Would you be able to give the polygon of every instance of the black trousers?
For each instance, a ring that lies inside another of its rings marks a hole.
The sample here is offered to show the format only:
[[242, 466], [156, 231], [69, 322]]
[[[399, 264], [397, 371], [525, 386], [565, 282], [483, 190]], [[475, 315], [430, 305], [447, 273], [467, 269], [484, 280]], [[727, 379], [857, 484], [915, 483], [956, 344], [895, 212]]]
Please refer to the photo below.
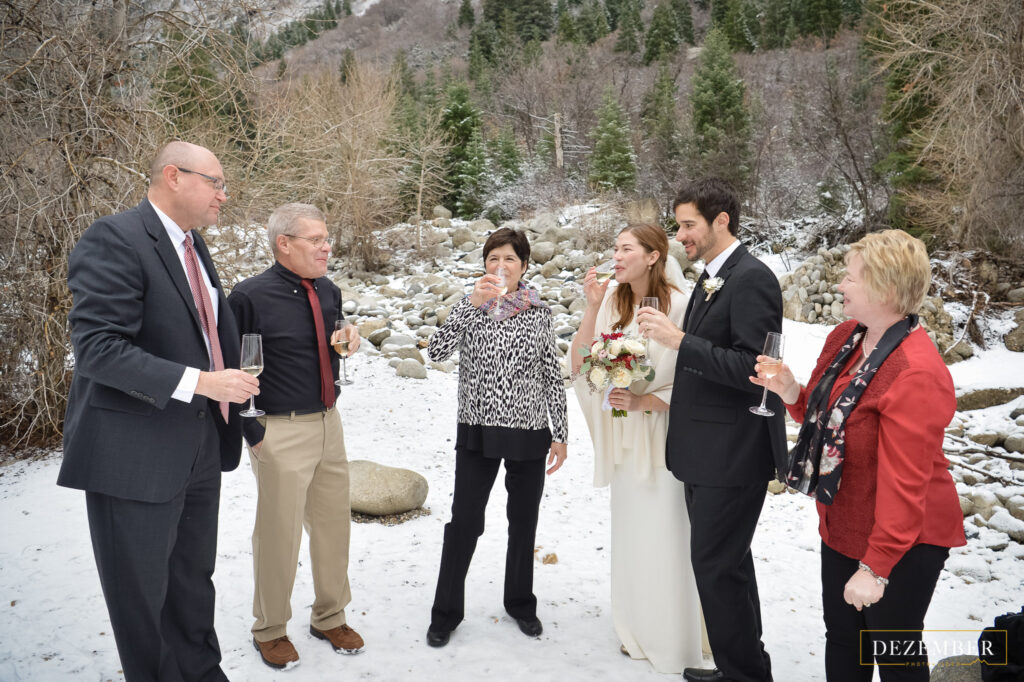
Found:
[[[477, 543], [485, 528], [485, 509], [501, 460], [458, 451], [456, 455], [456, 469], [451, 521], [445, 525], [443, 546], [438, 580], [431, 616], [430, 629], [434, 631], [451, 631], [464, 619], [465, 578]], [[535, 618], [537, 601], [533, 593], [533, 570], [535, 538], [540, 503], [544, 487], [545, 460], [541, 458], [524, 461], [504, 461], [506, 475], [508, 534], [504, 587], [504, 608], [514, 618]]]
[[214, 628], [215, 593], [212, 577], [215, 565], [221, 471], [217, 432], [211, 417], [207, 419], [206, 438], [194, 459], [193, 468], [185, 488], [167, 503], [146, 503], [87, 491], [86, 497], [89, 525], [99, 575], [125, 678], [129, 681], [191, 682], [227, 679], [220, 667], [221, 654]]
[[770, 658], [762, 642], [762, 620], [754, 564], [750, 547], [766, 494], [767, 481], [743, 486], [717, 487], [685, 484], [685, 496], [691, 527], [691, 558], [712, 652], [717, 666], [729, 680], [737, 682], [766, 682], [772, 680]]
[[[871, 661], [878, 662], [881, 680], [885, 682], [927, 682], [929, 675], [927, 655], [916, 655], [920, 650], [923, 622], [939, 575], [949, 553], [948, 548], [922, 544], [912, 547], [894, 567], [881, 600], [859, 612], [843, 598], [846, 583], [859, 567], [859, 562], [821, 544], [821, 570], [823, 611], [826, 628], [826, 674], [828, 682], [871, 682], [875, 665]], [[907, 632], [868, 632], [871, 630], [903, 630]]]

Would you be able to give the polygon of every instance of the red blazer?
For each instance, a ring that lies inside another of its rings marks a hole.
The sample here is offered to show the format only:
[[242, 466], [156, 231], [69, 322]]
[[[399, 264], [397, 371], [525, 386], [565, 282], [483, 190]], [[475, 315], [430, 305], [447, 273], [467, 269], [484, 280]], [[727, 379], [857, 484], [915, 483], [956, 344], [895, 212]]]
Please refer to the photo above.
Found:
[[[820, 535], [827, 546], [848, 557], [861, 560], [884, 578], [909, 548], [920, 543], [949, 547], [966, 545], [962, 515], [955, 487], [942, 448], [944, 432], [957, 407], [951, 376], [923, 327], [910, 333], [883, 363], [847, 419], [845, 456], [840, 487], [831, 506], [817, 503]], [[808, 386], [815, 386], [857, 324], [852, 320], [841, 324], [829, 335]], [[787, 407], [794, 420], [803, 421], [811, 389], [803, 387], [797, 402]], [[850, 382], [849, 367], [837, 378], [830, 398], [834, 402]], [[850, 366], [860, 357], [854, 354]]]

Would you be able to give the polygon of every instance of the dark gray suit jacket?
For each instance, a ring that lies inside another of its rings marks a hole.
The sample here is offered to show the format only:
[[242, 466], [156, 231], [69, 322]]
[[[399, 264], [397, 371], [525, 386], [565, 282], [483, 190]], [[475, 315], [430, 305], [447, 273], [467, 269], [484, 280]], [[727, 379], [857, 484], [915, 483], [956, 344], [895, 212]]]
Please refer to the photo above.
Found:
[[667, 468], [679, 479], [687, 483], [711, 486], [736, 486], [766, 481], [785, 466], [786, 448], [783, 404], [775, 394], [769, 392], [768, 407], [776, 412], [774, 417], [767, 418], [751, 414], [747, 408], [759, 404], [762, 390], [747, 379], [754, 374], [755, 357], [762, 352], [768, 331], [782, 331], [782, 298], [778, 280], [768, 267], [751, 255], [741, 244], [727, 260], [717, 275], [724, 280], [724, 286], [706, 302], [706, 291], [695, 289], [689, 301], [683, 328], [686, 333], [679, 348], [670, 409], [666, 457]]
[[[201, 324], [184, 269], [166, 230], [147, 199], [137, 206], [122, 213], [100, 219], [88, 228], [70, 255], [68, 283], [74, 299], [69, 319], [76, 361], [64, 425], [64, 457], [57, 484], [118, 497], [149, 502], [166, 502], [183, 489], [205, 433], [205, 420], [212, 417], [218, 430], [222, 471], [237, 467], [241, 449], [240, 409], [233, 404], [228, 425], [224, 423], [216, 403], [196, 394], [190, 404], [170, 398], [187, 366], [205, 369], [210, 365]], [[202, 236], [192, 232], [196, 251], [219, 294], [218, 332], [226, 367], [238, 367], [240, 340], [236, 324]]]

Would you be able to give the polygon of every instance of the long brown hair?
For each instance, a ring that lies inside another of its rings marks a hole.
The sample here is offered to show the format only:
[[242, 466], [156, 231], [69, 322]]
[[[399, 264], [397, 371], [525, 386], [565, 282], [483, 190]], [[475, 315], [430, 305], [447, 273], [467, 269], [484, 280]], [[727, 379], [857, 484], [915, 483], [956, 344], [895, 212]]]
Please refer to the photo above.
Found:
[[[667, 281], [665, 271], [669, 247], [668, 237], [660, 226], [649, 223], [633, 223], [626, 226], [619, 234], [627, 232], [631, 233], [648, 254], [656, 250], [659, 254], [659, 258], [650, 268], [648, 275], [648, 287], [647, 296], [658, 298], [660, 311], [669, 314], [671, 291], [676, 288]], [[633, 315], [634, 296], [631, 286], [627, 283], [622, 283], [617, 286], [614, 296], [614, 306], [620, 317], [614, 324], [613, 328], [623, 329], [632, 321]]]

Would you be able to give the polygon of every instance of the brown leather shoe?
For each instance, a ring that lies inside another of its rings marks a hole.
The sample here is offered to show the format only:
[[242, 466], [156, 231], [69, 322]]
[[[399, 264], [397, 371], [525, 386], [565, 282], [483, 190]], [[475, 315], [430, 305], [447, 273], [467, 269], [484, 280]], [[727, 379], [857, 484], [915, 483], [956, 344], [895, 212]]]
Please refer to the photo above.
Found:
[[329, 641], [335, 651], [339, 653], [348, 654], [356, 654], [361, 652], [364, 645], [362, 637], [354, 630], [346, 624], [341, 625], [326, 631], [322, 631], [310, 625], [310, 634], [319, 639]]
[[259, 652], [264, 663], [272, 668], [279, 669], [291, 668], [299, 663], [299, 655], [286, 635], [278, 638], [263, 642], [253, 639], [254, 646]]

